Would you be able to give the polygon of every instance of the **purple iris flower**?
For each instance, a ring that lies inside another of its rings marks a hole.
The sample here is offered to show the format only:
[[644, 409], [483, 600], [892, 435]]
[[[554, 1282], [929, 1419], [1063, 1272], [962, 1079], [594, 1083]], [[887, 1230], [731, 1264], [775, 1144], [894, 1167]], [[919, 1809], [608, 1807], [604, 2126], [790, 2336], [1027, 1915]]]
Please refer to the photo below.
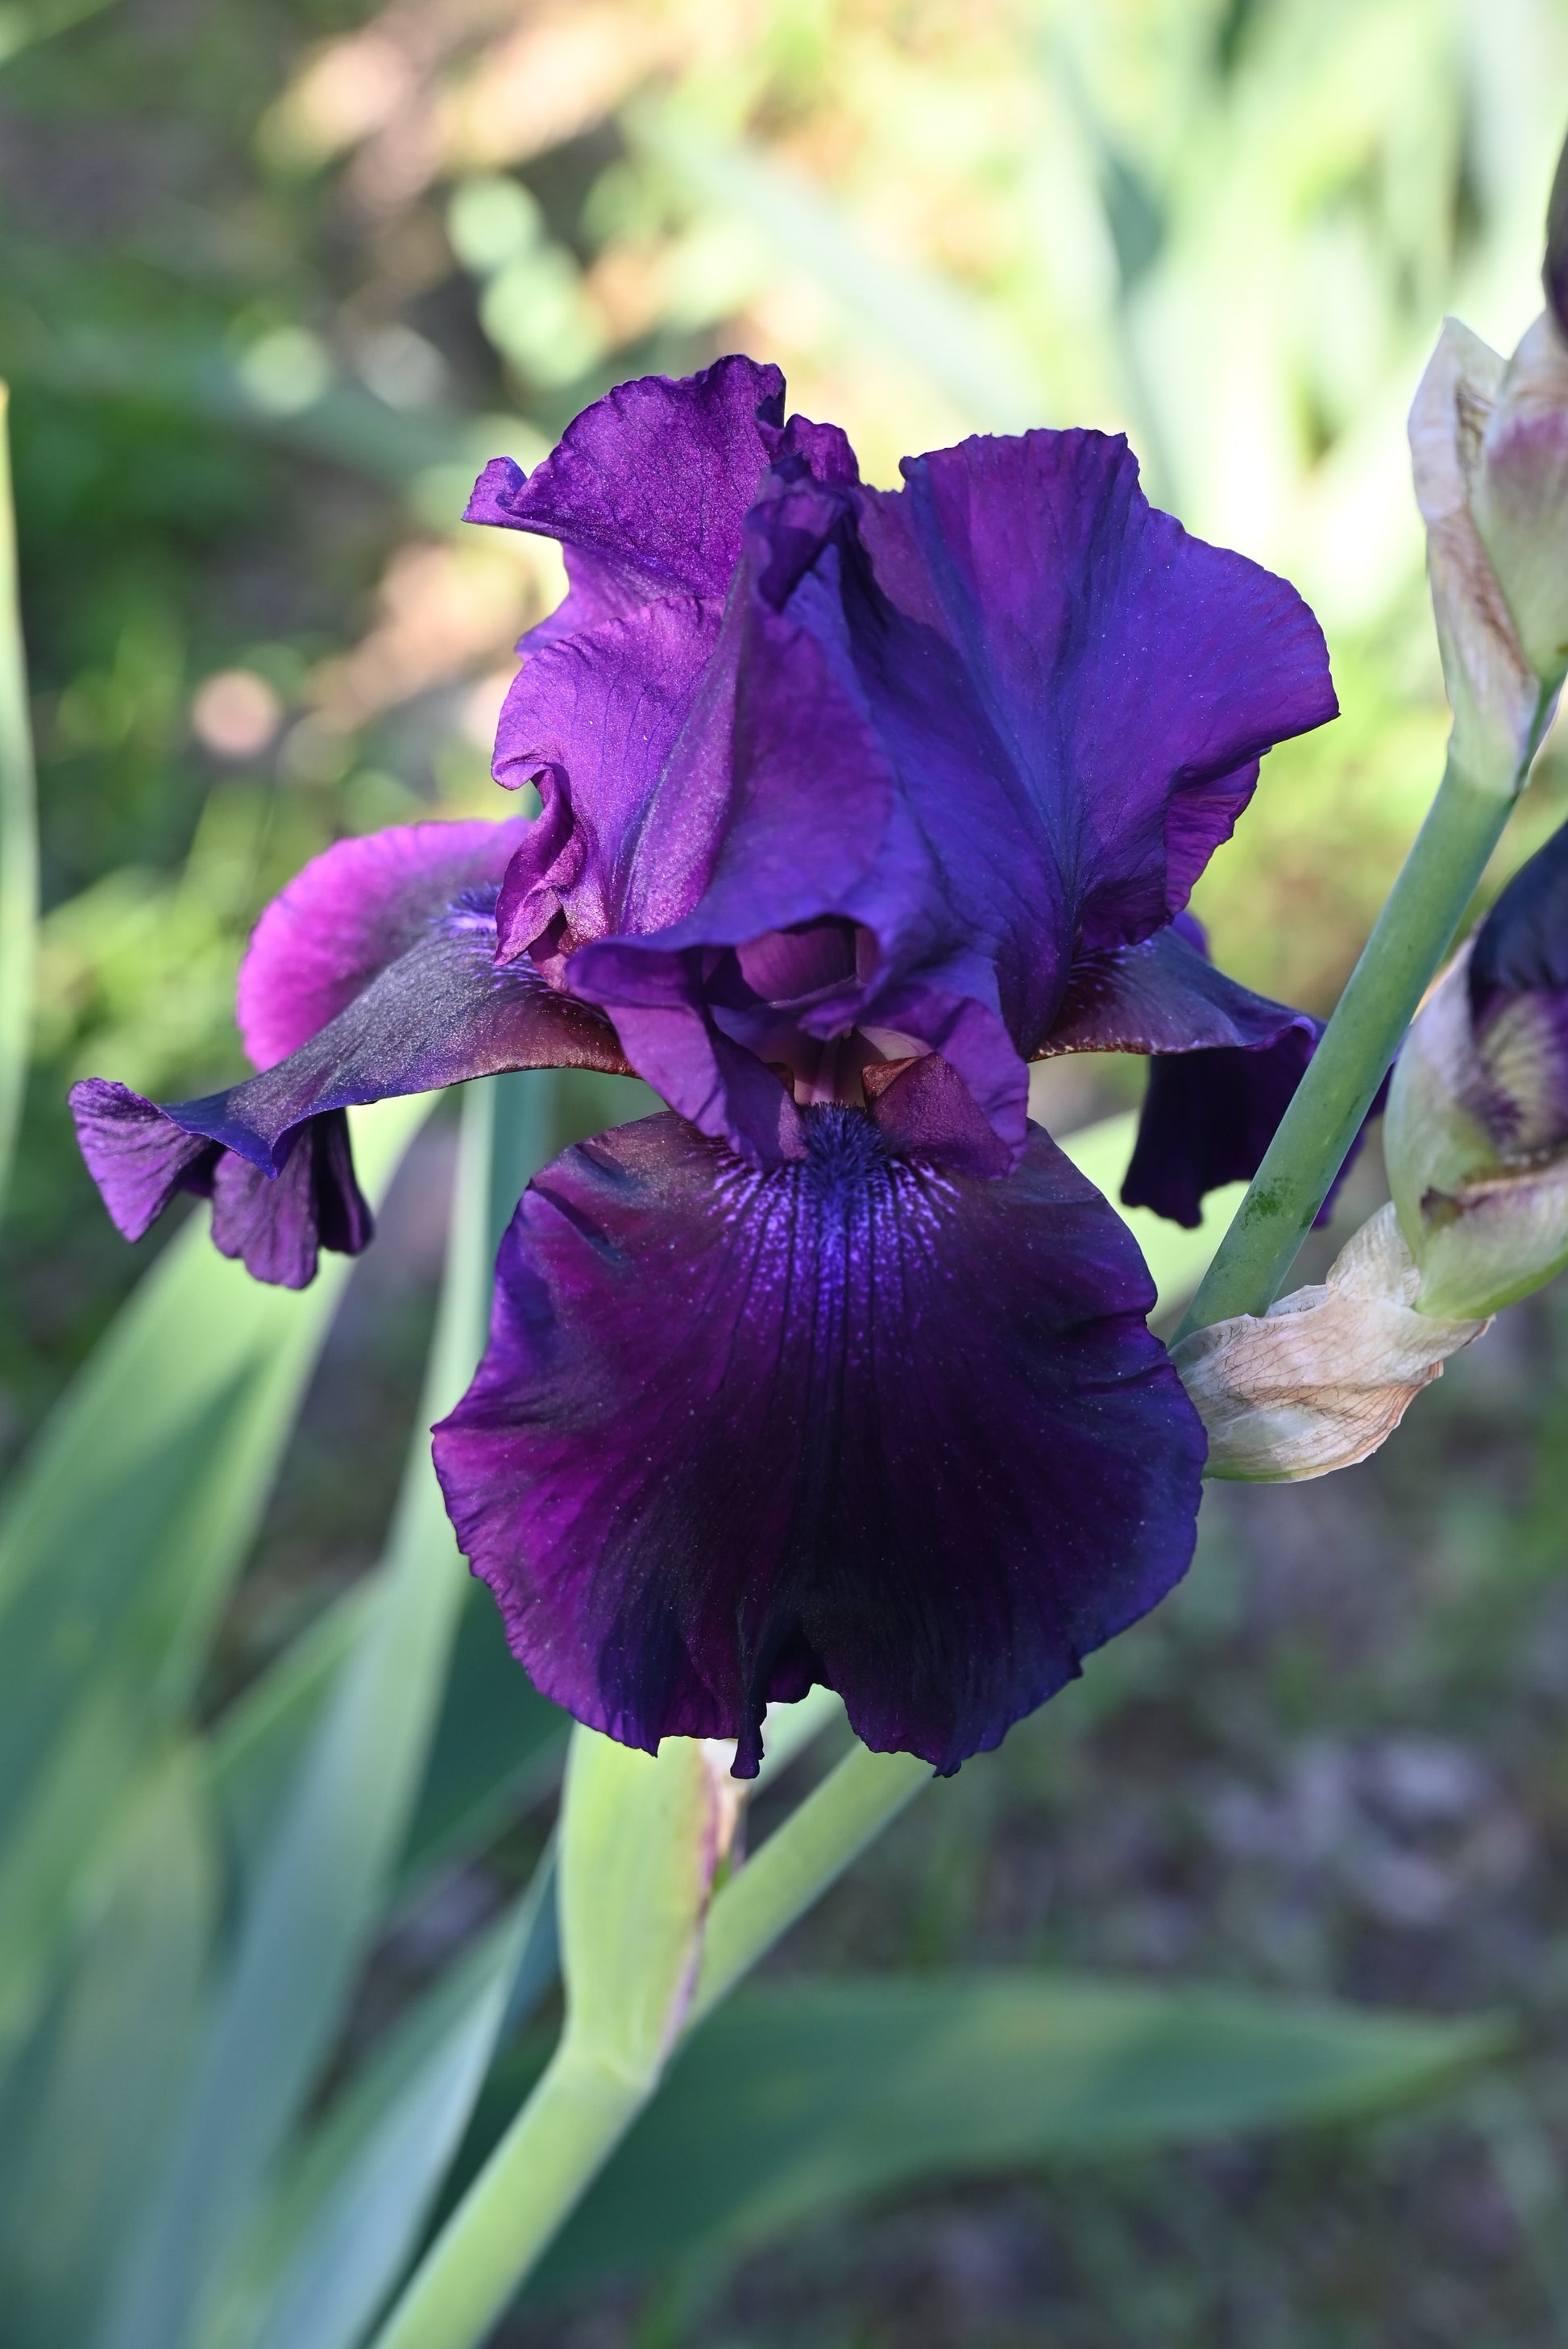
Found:
[[1317, 1037], [1315, 1023], [1223, 978], [1183, 909], [1194, 880], [1248, 802], [1263, 750], [1336, 713], [1321, 632], [1290, 586], [1148, 506], [1124, 441], [1081, 430], [977, 440], [906, 462], [899, 493], [867, 489], [841, 432], [786, 416], [779, 372], [732, 357], [686, 381], [627, 384], [584, 412], [531, 478], [499, 460], [479, 482], [469, 515], [562, 543], [571, 592], [536, 631], [501, 719], [495, 774], [542, 795], [531, 822], [413, 828], [330, 850], [263, 917], [241, 980], [242, 1029], [263, 1074], [211, 1100], [161, 1108], [98, 1081], [75, 1092], [84, 1150], [121, 1228], [140, 1231], [179, 1187], [212, 1194], [215, 1237], [265, 1278], [308, 1278], [316, 1247], [363, 1244], [342, 1110], [351, 1102], [542, 1062], [635, 1070], [670, 1109], [569, 1151], [531, 1184], [500, 1249], [490, 1347], [469, 1394], [435, 1433], [436, 1463], [459, 1537], [536, 1683], [585, 1722], [649, 1749], [667, 1733], [736, 1737], [738, 1775], [756, 1771], [765, 1708], [821, 1681], [841, 1690], [859, 1735], [953, 1770], [1076, 1674], [1081, 1656], [1155, 1605], [1189, 1562], [1204, 1448], [1202, 1426], [1146, 1320], [1155, 1294], [1128, 1227], [1026, 1114], [1030, 1060], [1085, 1050], [1160, 1054], [1126, 1195], [1191, 1222], [1205, 1187], [1253, 1170]]

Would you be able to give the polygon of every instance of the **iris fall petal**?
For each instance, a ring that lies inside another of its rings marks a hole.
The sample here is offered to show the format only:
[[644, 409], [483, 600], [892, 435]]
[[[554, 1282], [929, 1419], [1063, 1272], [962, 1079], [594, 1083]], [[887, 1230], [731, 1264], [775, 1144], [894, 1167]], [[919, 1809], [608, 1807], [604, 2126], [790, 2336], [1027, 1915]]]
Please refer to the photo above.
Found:
[[[314, 1276], [318, 1245], [356, 1253], [370, 1237], [370, 1216], [355, 1184], [344, 1112], [346, 1106], [435, 1089], [500, 1071], [548, 1065], [627, 1069], [612, 1029], [591, 1009], [556, 992], [532, 968], [496, 968], [495, 871], [518, 826], [427, 825], [342, 844], [316, 861], [263, 917], [241, 984], [247, 1038], [259, 1059], [299, 1034], [296, 1047], [235, 1087], [196, 1101], [158, 1105], [117, 1084], [91, 1078], [72, 1088], [71, 1104], [84, 1156], [113, 1219], [128, 1238], [139, 1238], [181, 1190], [214, 1198], [213, 1240], [261, 1278], [301, 1287]], [[314, 1033], [309, 1022], [347, 997]]]
[[[995, 1181], [891, 1154], [871, 1114], [833, 1108], [808, 1112], [805, 1158], [758, 1172], [671, 1114], [648, 1119], [566, 1153], [527, 1192], [501, 1249], [490, 1349], [469, 1395], [436, 1433], [436, 1462], [463, 1548], [498, 1596], [514, 1650], [543, 1691], [617, 1739], [653, 1749], [664, 1734], [737, 1737], [740, 1775], [756, 1771], [764, 1707], [821, 1681], [841, 1691], [856, 1732], [871, 1747], [911, 1750], [950, 1772], [1076, 1674], [1081, 1656], [1155, 1605], [1189, 1562], [1204, 1447], [1201, 1427], [1145, 1318], [1154, 1292], [1126, 1226], [1037, 1128], [1019, 1170]], [[901, 1079], [876, 1107], [902, 1140]]]

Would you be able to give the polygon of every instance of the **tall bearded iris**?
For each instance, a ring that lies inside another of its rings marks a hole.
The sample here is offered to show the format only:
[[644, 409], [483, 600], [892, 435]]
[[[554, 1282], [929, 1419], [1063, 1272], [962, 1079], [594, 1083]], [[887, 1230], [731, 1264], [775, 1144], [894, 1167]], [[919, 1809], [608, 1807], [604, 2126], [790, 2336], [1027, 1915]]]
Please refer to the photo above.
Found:
[[497, 780], [540, 789], [535, 820], [413, 827], [329, 850], [263, 915], [240, 980], [241, 1027], [262, 1073], [219, 1097], [161, 1108], [96, 1080], [73, 1096], [85, 1153], [120, 1227], [139, 1233], [181, 1186], [212, 1195], [214, 1237], [264, 1278], [308, 1279], [317, 1247], [363, 1245], [344, 1107], [500, 1069], [552, 1064], [635, 1070], [670, 1108], [566, 1153], [529, 1186], [500, 1249], [490, 1347], [469, 1394], [436, 1432], [436, 1463], [459, 1535], [534, 1681], [580, 1718], [638, 1746], [670, 1733], [738, 1738], [737, 1773], [755, 1773], [766, 1704], [831, 1684], [862, 1740], [954, 1768], [1062, 1686], [1088, 1651], [1153, 1606], [1190, 1559], [1205, 1439], [1147, 1317], [1154, 1289], [1125, 1224], [1026, 1114], [1029, 1061], [1083, 1050], [1161, 1053], [1125, 1196], [1192, 1222], [1203, 1188], [1253, 1172], [1316, 1039], [1315, 1022], [1238, 988], [1208, 963], [1185, 901], [1251, 796], [1263, 750], [1336, 712], [1320, 630], [1290, 586], [1149, 507], [1124, 442], [1082, 430], [977, 440], [906, 462], [900, 492], [867, 489], [841, 432], [785, 416], [779, 373], [734, 357], [687, 381], [631, 383], [588, 409], [531, 478], [500, 460], [480, 481], [469, 518], [558, 538], [572, 583], [564, 605], [532, 635], [499, 730]]

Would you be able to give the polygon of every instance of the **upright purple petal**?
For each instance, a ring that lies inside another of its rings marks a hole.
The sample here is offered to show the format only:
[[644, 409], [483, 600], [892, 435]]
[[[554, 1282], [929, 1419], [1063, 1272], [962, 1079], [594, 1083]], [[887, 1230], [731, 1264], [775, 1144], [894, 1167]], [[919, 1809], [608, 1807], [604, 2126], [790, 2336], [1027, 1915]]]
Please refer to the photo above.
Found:
[[[629, 1040], [642, 1072], [685, 1113], [751, 1156], [769, 1156], [777, 1105], [741, 1082], [736, 1051], [789, 1070], [799, 1100], [821, 1098], [838, 1054], [933, 1050], [956, 1069], [1011, 1154], [1024, 1148], [1027, 1057], [1046, 1046], [1078, 971], [1164, 927], [1251, 792], [1264, 749], [1334, 714], [1322, 633], [1294, 589], [1243, 558], [1203, 544], [1146, 502], [1125, 442], [1084, 431], [975, 440], [908, 462], [900, 493], [863, 490], [842, 436], [780, 415], [774, 380], [736, 360], [681, 386], [632, 385], [587, 413], [530, 484], [499, 489], [485, 512], [558, 533], [602, 566], [518, 680], [501, 723], [497, 774], [540, 780], [546, 812], [508, 875], [501, 944], [603, 1008]], [[789, 1004], [747, 977], [774, 957], [771, 940], [835, 926], [856, 941], [852, 969]], [[685, 450], [673, 500], [648, 486], [650, 434]], [[699, 477], [709, 502], [698, 523], [679, 518]]]
[[[1089, 431], [1037, 431], [1009, 439], [977, 439], [904, 463], [905, 491], [866, 494], [862, 530], [885, 593], [953, 645], [1011, 761], [1023, 831], [1037, 856], [1047, 848], [1068, 884], [1084, 951], [1137, 941], [1184, 905], [1192, 883], [1249, 797], [1263, 750], [1336, 714], [1321, 629], [1294, 588], [1241, 555], [1208, 545], [1147, 502], [1125, 440]], [[949, 793], [949, 825], [963, 814]]]
[[655, 376], [621, 385], [578, 416], [551, 455], [528, 477], [509, 459], [493, 460], [480, 477], [464, 518], [552, 537], [563, 543], [571, 588], [563, 605], [530, 639], [535, 646], [673, 593], [723, 597], [738, 554], [741, 525], [777, 445], [765, 428], [782, 428], [784, 381], [779, 370], [737, 355], [678, 382]]
[[[589, 1723], [651, 1751], [665, 1734], [736, 1736], [739, 1775], [756, 1771], [764, 1707], [820, 1681], [841, 1690], [859, 1736], [952, 1770], [1074, 1676], [1082, 1655], [1148, 1610], [1181, 1575], [1191, 1555], [1204, 1444], [1201, 1425], [1145, 1320], [1153, 1288], [1124, 1225], [1037, 1128], [1018, 1172], [994, 1181], [891, 1154], [872, 1115], [834, 1108], [808, 1112], [805, 1158], [760, 1173], [667, 1114], [571, 1150], [530, 1186], [501, 1249], [490, 1348], [469, 1395], [436, 1433], [436, 1462], [462, 1546], [500, 1601], [512, 1645], [539, 1686]], [[892, 1132], [926, 1112], [899, 1108], [900, 1079], [877, 1105]]]

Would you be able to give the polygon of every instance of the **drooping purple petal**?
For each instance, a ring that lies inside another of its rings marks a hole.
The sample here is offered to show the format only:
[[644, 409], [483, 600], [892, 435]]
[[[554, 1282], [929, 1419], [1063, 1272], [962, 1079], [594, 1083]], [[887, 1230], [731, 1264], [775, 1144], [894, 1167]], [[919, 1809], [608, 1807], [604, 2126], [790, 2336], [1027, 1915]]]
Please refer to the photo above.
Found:
[[1202, 1201], [1206, 1191], [1254, 1175], [1316, 1045], [1315, 1023], [1303, 1021], [1270, 1044], [1241, 1049], [1207, 1050], [1151, 1060], [1135, 1148], [1120, 1194], [1124, 1205], [1147, 1207], [1191, 1229], [1202, 1221]]
[[374, 1233], [373, 1216], [356, 1179], [346, 1114], [341, 1108], [307, 1120], [274, 1175], [115, 1082], [88, 1079], [72, 1089], [71, 1106], [82, 1154], [117, 1226], [128, 1239], [139, 1239], [179, 1192], [212, 1200], [211, 1237], [222, 1255], [242, 1259], [255, 1278], [299, 1289], [314, 1279], [322, 1246], [350, 1255], [360, 1253]]
[[1310, 1015], [1254, 993], [1217, 968], [1206, 954], [1200, 927], [1189, 914], [1138, 945], [1082, 957], [1075, 963], [1060, 1010], [1037, 1058], [1087, 1051], [1182, 1054], [1223, 1048], [1255, 1049], [1297, 1030], [1315, 1041], [1323, 1025]]
[[[673, 1115], [655, 1116], [568, 1152], [530, 1186], [501, 1249], [490, 1350], [468, 1396], [435, 1433], [436, 1462], [462, 1546], [500, 1601], [513, 1648], [540, 1687], [593, 1725], [650, 1750], [666, 1734], [737, 1736], [738, 1775], [756, 1771], [764, 1707], [820, 1681], [841, 1691], [857, 1733], [872, 1748], [912, 1750], [949, 1772], [1073, 1677], [1082, 1656], [1153, 1606], [1184, 1570], [1191, 1549], [1204, 1444], [1201, 1425], [1145, 1321], [1153, 1289], [1125, 1226], [1037, 1128], [1019, 1170], [997, 1181], [890, 1154], [872, 1114], [831, 1108], [807, 1112], [804, 1159], [757, 1172]], [[891, 1132], [934, 1111], [900, 1106], [901, 1079], [875, 1107]], [[919, 1089], [944, 1083], [922, 1063], [909, 1074]]]
[[[558, 993], [528, 966], [497, 970], [493, 879], [426, 907], [422, 930], [339, 1011], [284, 1058], [232, 1088], [200, 1100], [160, 1106], [102, 1079], [74, 1086], [70, 1100], [84, 1155], [113, 1219], [129, 1238], [138, 1238], [181, 1189], [214, 1197], [213, 1239], [260, 1278], [298, 1287], [314, 1276], [318, 1244], [356, 1252], [370, 1237], [369, 1216], [354, 1183], [344, 1110], [348, 1106], [438, 1088], [501, 1071], [542, 1066], [583, 1066], [624, 1072], [628, 1066], [610, 1026], [591, 1009]], [[335, 850], [300, 878], [286, 916], [264, 916], [252, 957], [251, 1032], [260, 1056], [330, 1000], [335, 988], [346, 984], [359, 937], [351, 887], [356, 862]], [[313, 962], [307, 916], [315, 898], [345, 916]], [[362, 860], [372, 885], [397, 865], [397, 834], [383, 857]], [[425, 826], [419, 833], [492, 831], [492, 826]], [[289, 951], [294, 923], [300, 924], [298, 972]]]
[[494, 895], [514, 854], [535, 828], [523, 817], [500, 822], [428, 822], [339, 842], [307, 864], [260, 917], [239, 973], [236, 1009], [242, 1042], [255, 1066], [265, 1069], [292, 1054], [358, 997], [378, 974], [424, 938], [469, 893]]
[[[1152, 1057], [1134, 1152], [1120, 1195], [1124, 1206], [1145, 1206], [1191, 1229], [1202, 1221], [1202, 1202], [1207, 1191], [1254, 1175], [1323, 1033], [1323, 1022], [1244, 988], [1211, 964], [1202, 926], [1190, 913], [1181, 913], [1168, 929], [1140, 947], [1091, 958], [1078, 968], [1045, 1054], [1089, 1049], [1147, 1052]], [[1326, 1225], [1372, 1119], [1382, 1114], [1387, 1094], [1386, 1079], [1315, 1220]]]

